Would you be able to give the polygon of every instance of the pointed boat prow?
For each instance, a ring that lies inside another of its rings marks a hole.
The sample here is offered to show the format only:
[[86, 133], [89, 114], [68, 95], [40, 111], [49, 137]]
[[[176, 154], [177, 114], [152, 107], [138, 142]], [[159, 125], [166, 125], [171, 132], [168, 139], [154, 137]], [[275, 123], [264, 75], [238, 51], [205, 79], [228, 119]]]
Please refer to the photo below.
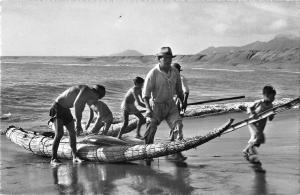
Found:
[[232, 119], [230, 119], [224, 124], [215, 131], [218, 131], [219, 132], [219, 136], [228, 129], [230, 128], [234, 120], [235, 119], [230, 118]]

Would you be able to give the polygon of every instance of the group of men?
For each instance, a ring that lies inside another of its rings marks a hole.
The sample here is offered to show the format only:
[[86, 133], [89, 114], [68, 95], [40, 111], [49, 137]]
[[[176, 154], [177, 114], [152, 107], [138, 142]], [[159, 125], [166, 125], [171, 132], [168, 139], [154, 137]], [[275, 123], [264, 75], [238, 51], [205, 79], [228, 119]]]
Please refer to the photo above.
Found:
[[[136, 100], [139, 105], [146, 108], [146, 115], [147, 121], [145, 134], [142, 138], [145, 140], [145, 144], [152, 144], [159, 124], [165, 119], [171, 130], [171, 141], [183, 139], [183, 126], [180, 111], [184, 112], [187, 106], [187, 102], [189, 91], [185, 79], [180, 76], [181, 66], [177, 63], [172, 64], [172, 60], [174, 56], [170, 47], [162, 47], [160, 52], [157, 55], [158, 64], [148, 72], [144, 82], [140, 77], [134, 81], [135, 87], [128, 91], [125, 100], [122, 104], [124, 123], [118, 136], [120, 138], [128, 122], [128, 115], [135, 114], [139, 119], [137, 135], [141, 137], [139, 131], [140, 126], [145, 122], [143, 116], [132, 106]], [[87, 129], [91, 121], [93, 111], [97, 111], [101, 105], [99, 100], [105, 96], [105, 86], [97, 85], [91, 88], [85, 85], [79, 85], [68, 89], [58, 96], [50, 110], [51, 121], [55, 124], [55, 136], [52, 148], [52, 156], [51, 163], [54, 164], [60, 163], [57, 157], [57, 152], [60, 141], [63, 135], [63, 126], [66, 126], [70, 137], [70, 144], [73, 155], [73, 162], [78, 163], [82, 161], [77, 155], [76, 142], [76, 132], [78, 136], [83, 130], [81, 125], [82, 113], [86, 104], [91, 108], [91, 112], [90, 119], [86, 128]], [[110, 111], [105, 114], [100, 114], [108, 118], [104, 131], [107, 132], [110, 125], [112, 116]], [[172, 157], [178, 160], [185, 160], [186, 158], [181, 153], [177, 153]], [[70, 110], [73, 106], [75, 110], [76, 126], [74, 120]], [[141, 93], [143, 102], [137, 99]]]

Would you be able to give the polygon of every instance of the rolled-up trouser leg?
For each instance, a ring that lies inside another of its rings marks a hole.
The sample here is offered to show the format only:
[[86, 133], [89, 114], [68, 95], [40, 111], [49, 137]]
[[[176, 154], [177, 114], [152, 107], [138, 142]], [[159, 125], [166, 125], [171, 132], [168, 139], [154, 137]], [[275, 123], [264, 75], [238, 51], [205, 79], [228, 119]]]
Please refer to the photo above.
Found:
[[173, 141], [176, 139], [181, 140], [183, 139], [183, 135], [182, 131], [183, 127], [182, 121], [176, 121], [172, 128], [171, 127], [170, 136], [171, 137], [170, 140]]
[[146, 124], [146, 131], [144, 136], [145, 142], [146, 144], [150, 144], [154, 143], [154, 138], [157, 128], [157, 122], [155, 121], [150, 121], [150, 122]]
[[174, 141], [174, 139], [183, 140], [181, 139], [183, 139], [183, 135], [182, 131], [183, 127], [182, 121], [176, 121], [174, 125], [174, 127], [172, 131], [172, 134], [171, 139], [173, 139], [172, 141]]

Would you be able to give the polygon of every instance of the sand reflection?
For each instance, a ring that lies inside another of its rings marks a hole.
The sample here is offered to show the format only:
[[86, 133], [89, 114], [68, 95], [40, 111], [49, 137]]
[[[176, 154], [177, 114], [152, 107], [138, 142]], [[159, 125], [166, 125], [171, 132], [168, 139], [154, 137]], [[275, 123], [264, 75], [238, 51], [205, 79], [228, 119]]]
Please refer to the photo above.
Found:
[[258, 165], [254, 165], [250, 168], [252, 168], [254, 172], [253, 187], [253, 193], [251, 193], [255, 195], [262, 194], [269, 194], [268, 191], [266, 177], [266, 171], [267, 170], [263, 169], [262, 165], [256, 164]]
[[75, 165], [71, 164], [63, 164], [57, 167], [52, 168], [54, 184], [57, 185], [57, 190], [59, 194], [115, 194], [113, 193], [138, 194], [142, 193], [151, 194], [190, 194], [194, 188], [190, 186], [190, 172], [186, 165], [187, 164], [176, 164], [172, 165], [173, 171], [171, 172], [163, 172], [157, 167], [150, 167], [139, 164], [111, 164], [89, 163], [79, 165]]

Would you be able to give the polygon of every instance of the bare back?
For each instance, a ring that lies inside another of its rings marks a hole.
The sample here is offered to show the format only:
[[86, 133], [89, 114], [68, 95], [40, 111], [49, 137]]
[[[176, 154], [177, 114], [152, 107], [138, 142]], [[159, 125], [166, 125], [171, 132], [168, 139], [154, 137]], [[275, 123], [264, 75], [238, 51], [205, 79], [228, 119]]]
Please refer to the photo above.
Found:
[[78, 86], [70, 87], [70, 88], [66, 90], [57, 97], [55, 101], [65, 108], [72, 108], [74, 105], [74, 103], [80, 92], [83, 91], [82, 94], [83, 98], [81, 99], [85, 100], [82, 102], [83, 104], [88, 103], [89, 100], [94, 100], [94, 101], [98, 99], [96, 94], [94, 93], [92, 89], [85, 85], [80, 85]]
[[113, 114], [112, 113], [108, 106], [103, 102], [99, 100], [95, 102], [94, 102], [92, 106], [91, 104], [91, 109], [99, 115], [104, 116], [109, 115]]
[[126, 104], [134, 104], [135, 102], [136, 100], [138, 104], [141, 104], [141, 102], [139, 98], [139, 96], [140, 98], [142, 93], [141, 88], [137, 87], [133, 87], [129, 89], [125, 96], [124, 102], [125, 100]]
[[126, 94], [124, 99], [127, 105], [128, 104], [133, 104], [135, 101], [134, 95], [134, 91], [133, 87], [129, 89]]

